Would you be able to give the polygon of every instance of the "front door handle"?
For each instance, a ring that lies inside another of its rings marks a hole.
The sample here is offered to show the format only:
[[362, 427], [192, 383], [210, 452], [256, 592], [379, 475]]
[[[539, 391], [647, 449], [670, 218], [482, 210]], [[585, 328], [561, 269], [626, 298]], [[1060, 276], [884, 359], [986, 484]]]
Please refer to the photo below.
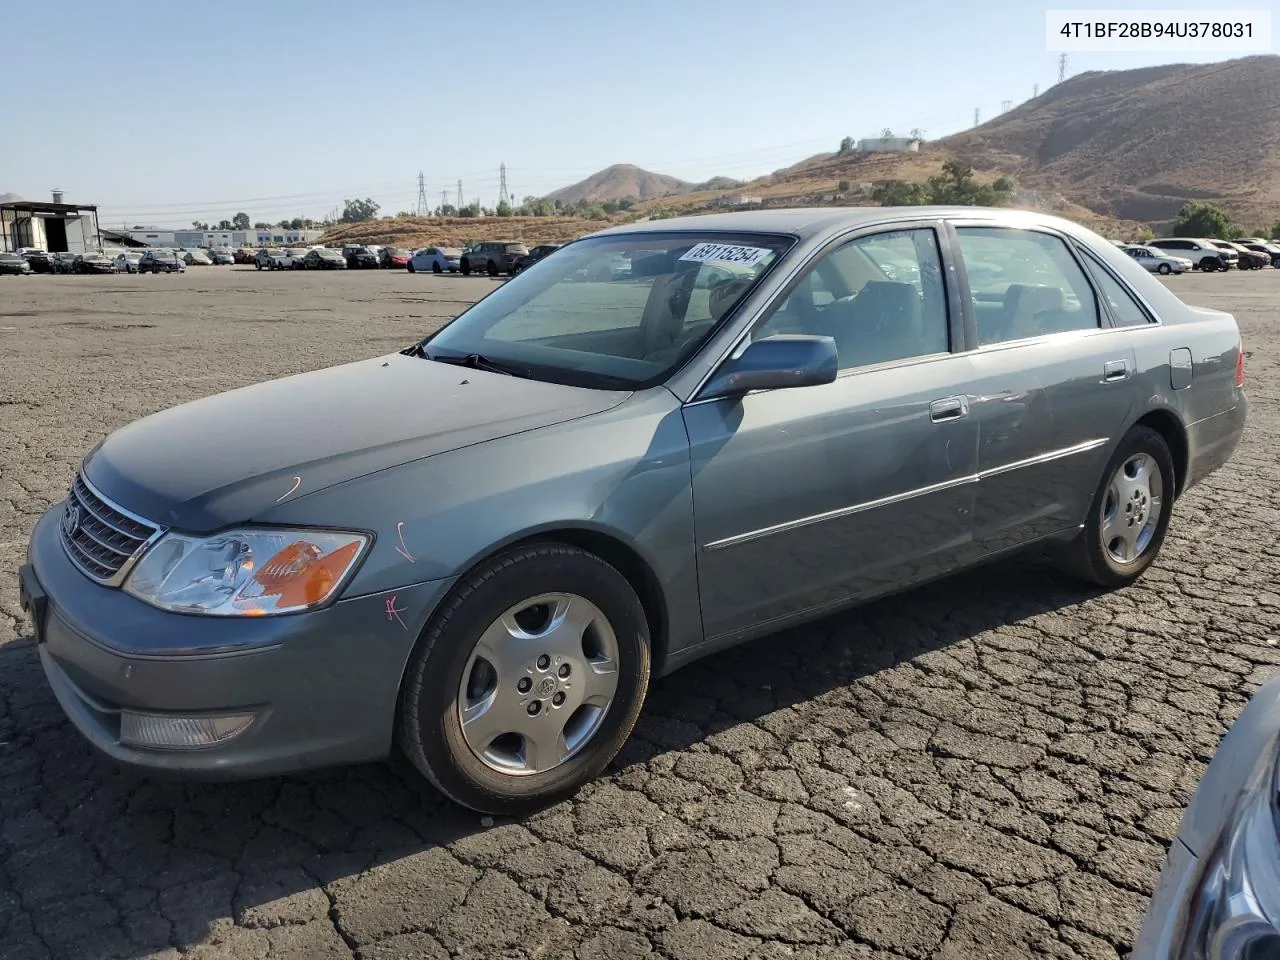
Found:
[[933, 401], [930, 405], [930, 414], [932, 422], [943, 422], [965, 418], [969, 412], [968, 398], [964, 396], [954, 396]]
[[1127, 360], [1122, 359], [1105, 363], [1104, 367], [1103, 382], [1110, 382], [1121, 381], [1127, 379], [1130, 372]]

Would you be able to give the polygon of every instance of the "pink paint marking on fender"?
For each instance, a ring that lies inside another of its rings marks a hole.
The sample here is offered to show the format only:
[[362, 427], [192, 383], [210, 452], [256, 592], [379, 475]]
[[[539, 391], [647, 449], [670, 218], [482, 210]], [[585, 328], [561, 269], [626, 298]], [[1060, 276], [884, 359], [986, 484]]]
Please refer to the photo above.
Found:
[[396, 604], [397, 596], [393, 595], [386, 600], [386, 611], [388, 622], [394, 621], [399, 622], [402, 627], [407, 630], [408, 628], [400, 615], [406, 608], [397, 608]]

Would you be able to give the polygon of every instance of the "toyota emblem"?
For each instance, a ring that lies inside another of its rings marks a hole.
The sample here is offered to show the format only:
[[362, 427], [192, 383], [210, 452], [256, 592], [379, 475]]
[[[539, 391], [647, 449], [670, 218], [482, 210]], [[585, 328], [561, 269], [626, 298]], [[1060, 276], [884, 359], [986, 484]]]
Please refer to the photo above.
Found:
[[78, 505], [72, 504], [67, 508], [62, 521], [63, 532], [69, 539], [73, 538], [80, 528], [81, 520], [81, 513]]

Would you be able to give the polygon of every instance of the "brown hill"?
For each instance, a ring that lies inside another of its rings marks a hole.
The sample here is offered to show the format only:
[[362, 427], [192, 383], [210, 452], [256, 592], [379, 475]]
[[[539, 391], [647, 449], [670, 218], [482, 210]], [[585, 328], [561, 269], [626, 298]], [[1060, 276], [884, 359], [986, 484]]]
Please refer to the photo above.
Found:
[[569, 217], [496, 217], [466, 218], [431, 217], [427, 218], [392, 218], [337, 225], [326, 230], [322, 238], [325, 244], [360, 243], [397, 246], [414, 249], [430, 245], [463, 247], [478, 241], [509, 240], [529, 244], [562, 242], [610, 226], [608, 222]]
[[628, 198], [647, 199], [685, 192], [695, 185], [676, 178], [651, 172], [629, 164], [615, 164], [575, 184], [560, 189], [549, 194], [546, 198], [574, 204], [582, 199], [592, 203]]
[[1207, 65], [1172, 65], [1121, 71], [1084, 73], [1053, 87], [1040, 96], [976, 128], [936, 142], [933, 146], [968, 160], [977, 168], [1003, 171], [1029, 187], [1060, 192], [1076, 203], [1116, 216], [1154, 222], [1169, 221], [1188, 200], [1207, 200], [1221, 205], [1248, 227], [1271, 222], [1280, 214], [1280, 56], [1256, 56]]

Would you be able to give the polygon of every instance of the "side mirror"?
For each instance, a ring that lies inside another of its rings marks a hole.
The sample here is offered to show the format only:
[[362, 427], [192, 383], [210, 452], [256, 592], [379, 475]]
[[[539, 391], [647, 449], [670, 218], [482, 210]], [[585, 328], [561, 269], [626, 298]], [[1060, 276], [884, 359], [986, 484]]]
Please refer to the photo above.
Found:
[[705, 399], [742, 394], [755, 390], [813, 386], [834, 382], [839, 369], [837, 347], [832, 337], [808, 335], [776, 335], [751, 343], [738, 357], [726, 360], [698, 398]]

